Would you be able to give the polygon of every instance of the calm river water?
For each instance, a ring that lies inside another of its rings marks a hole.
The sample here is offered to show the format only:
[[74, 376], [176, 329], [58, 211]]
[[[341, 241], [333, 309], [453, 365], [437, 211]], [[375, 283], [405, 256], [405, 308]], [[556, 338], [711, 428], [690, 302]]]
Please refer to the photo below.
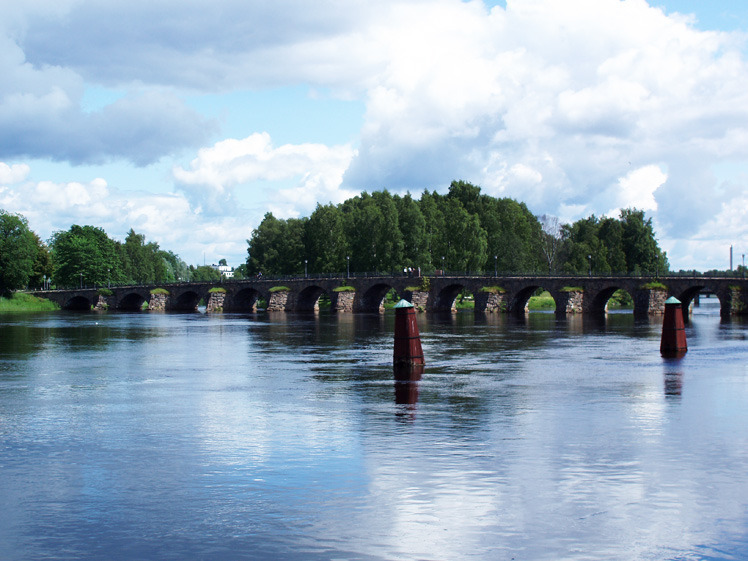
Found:
[[707, 299], [687, 327], [689, 352], [681, 361], [664, 361], [659, 354], [660, 322], [636, 323], [630, 314], [610, 314], [604, 322], [574, 318], [559, 323], [552, 314], [533, 313], [520, 321], [497, 315], [418, 316], [427, 366], [419, 383], [395, 384], [392, 368], [393, 315], [345, 315], [49, 314], [0, 317], [0, 560], [19, 560], [457, 560], [748, 559], [748, 322], [722, 321]]

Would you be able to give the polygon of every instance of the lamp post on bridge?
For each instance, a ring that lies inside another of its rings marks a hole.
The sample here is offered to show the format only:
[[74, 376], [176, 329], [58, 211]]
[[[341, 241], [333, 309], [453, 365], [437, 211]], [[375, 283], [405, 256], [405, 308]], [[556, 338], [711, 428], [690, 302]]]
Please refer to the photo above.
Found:
[[46, 290], [47, 284], [47, 279], [46, 275], [47, 274], [43, 275], [43, 290]]
[[445, 276], [445, 257], [443, 256], [441, 257], [442, 263], [442, 276]]
[[590, 254], [588, 255], [589, 269], [589, 275], [591, 278], [592, 272], [592, 255]]
[[345, 259], [346, 269], [345, 278], [351, 278], [351, 256], [346, 254]]
[[495, 275], [493, 276], [497, 277], [497, 255], [494, 256], [495, 264]]
[[107, 270], [108, 274], [108, 279], [107, 277], [108, 283], [108, 288], [112, 287], [111, 286], [110, 277], [110, 269]]
[[308, 260], [306, 259], [304, 260], [305, 266], [305, 278], [309, 277], [308, 276], [307, 268]]
[[80, 288], [83, 289], [83, 274], [81, 271], [80, 276], [81, 280], [80, 281]]

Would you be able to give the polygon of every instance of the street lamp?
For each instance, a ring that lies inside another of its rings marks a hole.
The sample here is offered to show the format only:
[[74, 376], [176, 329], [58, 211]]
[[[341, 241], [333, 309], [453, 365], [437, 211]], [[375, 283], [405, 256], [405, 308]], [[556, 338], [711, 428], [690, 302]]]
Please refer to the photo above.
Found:
[[350, 256], [346, 256], [347, 264], [347, 278], [351, 277], [350, 276]]
[[590, 255], [588, 255], [589, 267], [589, 276], [593, 275], [592, 274], [592, 256]]
[[110, 280], [110, 269], [107, 270], [108, 274], [108, 287], [109, 289], [111, 285]]
[[83, 274], [81, 271], [80, 276], [81, 279], [80, 284], [80, 288], [83, 289]]
[[304, 260], [305, 266], [305, 277], [306, 279], [308, 275], [307, 271], [307, 268], [308, 260], [306, 259]]
[[442, 276], [445, 276], [445, 257], [443, 256], [441, 257], [442, 263]]
[[497, 277], [497, 257], [495, 254], [494, 258], [495, 262], [495, 277]]
[[744, 279], [745, 277], [745, 255], [743, 252], [742, 257], [742, 275]]
[[43, 275], [43, 290], [46, 290], [47, 279], [46, 275], [47, 274]]

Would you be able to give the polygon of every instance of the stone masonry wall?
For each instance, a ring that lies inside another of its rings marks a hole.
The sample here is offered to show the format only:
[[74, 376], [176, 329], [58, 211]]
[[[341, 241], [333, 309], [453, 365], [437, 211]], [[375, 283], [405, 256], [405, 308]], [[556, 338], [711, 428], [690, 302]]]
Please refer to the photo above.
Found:
[[206, 304], [206, 313], [222, 312], [223, 310], [226, 293], [224, 292], [210, 292], [209, 295], [208, 300]]
[[575, 291], [562, 291], [552, 294], [556, 303], [556, 314], [577, 314], [583, 312], [584, 295], [583, 291], [573, 290]]
[[500, 293], [477, 291], [474, 296], [475, 298], [475, 312], [487, 312], [491, 313], [498, 312], [505, 312], [507, 308], [506, 295], [505, 293]]
[[340, 312], [352, 312], [356, 293], [353, 291], [344, 291], [342, 292], [333, 292], [331, 296], [331, 307], [333, 311]]
[[655, 315], [663, 315], [665, 308], [665, 302], [668, 296], [667, 290], [663, 289], [638, 289], [633, 296], [634, 300], [634, 312], [636, 316]]
[[168, 294], [155, 293], [157, 294], [151, 294], [148, 304], [148, 311], [166, 311], [168, 303]]
[[429, 292], [425, 291], [413, 291], [410, 296], [412, 303], [416, 311], [424, 311], [427, 309], [427, 305], [429, 294]]
[[291, 300], [289, 291], [278, 291], [270, 294], [270, 299], [267, 305], [267, 311], [285, 311]]

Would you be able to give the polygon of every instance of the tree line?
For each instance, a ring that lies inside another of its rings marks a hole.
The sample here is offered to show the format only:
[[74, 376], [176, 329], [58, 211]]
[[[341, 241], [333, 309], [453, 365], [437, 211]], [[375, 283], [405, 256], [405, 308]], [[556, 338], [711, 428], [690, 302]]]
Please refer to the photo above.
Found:
[[98, 227], [73, 225], [68, 230], [55, 232], [48, 243], [44, 243], [29, 227], [27, 221], [23, 216], [12, 214], [0, 209], [0, 295], [22, 288], [37, 289], [47, 287], [105, 286], [118, 284], [163, 283], [196, 280], [220, 280], [220, 273], [211, 267], [190, 267], [174, 253], [160, 249], [156, 242], [146, 242], [145, 236], [130, 230], [123, 243], [110, 238], [103, 229]]
[[[666, 255], [658, 246], [651, 220], [640, 210], [624, 209], [618, 218], [590, 216], [570, 224], [561, 224], [554, 216], [534, 216], [525, 204], [509, 198], [497, 198], [481, 193], [481, 188], [463, 181], [452, 181], [447, 194], [424, 190], [419, 199], [386, 191], [364, 192], [337, 205], [318, 205], [310, 217], [279, 219], [268, 212], [249, 238], [247, 262], [236, 269], [235, 276], [309, 274], [355, 272], [400, 272], [408, 268], [428, 274], [440, 270], [474, 273], [664, 273], [669, 269]], [[130, 229], [123, 243], [112, 239], [101, 227], [72, 225], [68, 230], [55, 232], [46, 244], [30, 229], [25, 218], [0, 209], [0, 294], [19, 288], [98, 286], [220, 280], [220, 273], [212, 267], [188, 265], [176, 255]]]
[[445, 195], [425, 190], [418, 201], [409, 194], [402, 196], [386, 191], [364, 192], [339, 204], [318, 205], [310, 217], [279, 219], [268, 212], [248, 241], [248, 258], [243, 271], [248, 275], [288, 275], [350, 272], [400, 272], [409, 268], [427, 273], [442, 270], [476, 273], [567, 273], [571, 274], [664, 273], [669, 269], [666, 255], [659, 247], [651, 221], [641, 210], [624, 209], [617, 218], [591, 216], [563, 226], [554, 216], [534, 216], [525, 204], [510, 198], [496, 198], [482, 193], [479, 187], [463, 181], [453, 181]]

